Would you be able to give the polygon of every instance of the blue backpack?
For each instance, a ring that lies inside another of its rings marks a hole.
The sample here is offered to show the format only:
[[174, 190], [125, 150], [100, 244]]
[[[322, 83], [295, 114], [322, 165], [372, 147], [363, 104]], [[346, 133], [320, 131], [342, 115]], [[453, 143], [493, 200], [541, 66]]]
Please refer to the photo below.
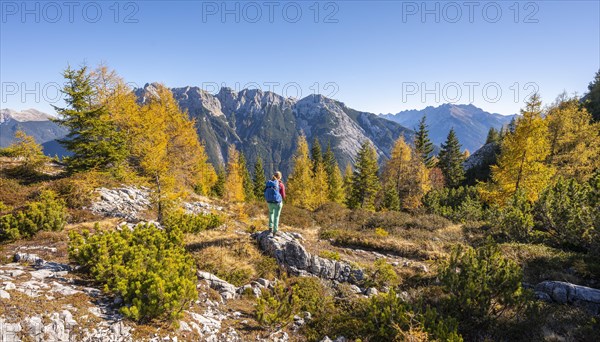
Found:
[[275, 180], [270, 180], [266, 182], [266, 185], [264, 193], [265, 200], [269, 203], [281, 203], [282, 201], [282, 197], [279, 191], [279, 182]]

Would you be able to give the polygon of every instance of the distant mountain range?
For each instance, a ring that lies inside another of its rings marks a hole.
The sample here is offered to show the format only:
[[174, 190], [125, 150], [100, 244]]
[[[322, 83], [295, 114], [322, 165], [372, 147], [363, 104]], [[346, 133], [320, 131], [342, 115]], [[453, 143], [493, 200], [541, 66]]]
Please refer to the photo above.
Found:
[[447, 136], [450, 129], [454, 127], [458, 138], [464, 149], [468, 149], [472, 153], [484, 145], [489, 129], [492, 127], [499, 129], [509, 123], [515, 115], [503, 115], [494, 113], [490, 113], [470, 104], [468, 105], [444, 104], [437, 107], [430, 106], [420, 110], [409, 110], [400, 112], [396, 114], [386, 114], [381, 116], [387, 119], [391, 120], [411, 129], [417, 128], [419, 122], [423, 115], [426, 115], [426, 123], [428, 124], [430, 137], [435, 144], [440, 145], [445, 142]]
[[[324, 149], [330, 144], [341, 168], [352, 162], [363, 141], [369, 140], [374, 144], [381, 162], [389, 157], [394, 141], [402, 135], [410, 142], [421, 116], [426, 113], [432, 141], [437, 145], [444, 142], [450, 127], [454, 127], [463, 147], [473, 152], [483, 145], [490, 126], [498, 128], [509, 123], [513, 116], [488, 113], [472, 105], [445, 105], [401, 112], [397, 114], [379, 115], [355, 110], [338, 101], [319, 95], [311, 95], [301, 99], [285, 98], [275, 93], [247, 89], [239, 91], [223, 88], [215, 95], [196, 87], [172, 88], [175, 98], [190, 117], [195, 119], [199, 136], [205, 145], [209, 160], [215, 165], [223, 165], [227, 159], [228, 145], [233, 144], [244, 153], [249, 165], [253, 165], [258, 156], [262, 157], [267, 173], [278, 169], [288, 175], [292, 168], [292, 159], [298, 136], [304, 133], [310, 145], [316, 136]], [[15, 132], [20, 128], [43, 145], [45, 154], [62, 156], [69, 154], [56, 140], [64, 137], [67, 133], [66, 129], [50, 121], [51, 116], [33, 109], [18, 112], [3, 108], [0, 112], [0, 147], [5, 147], [14, 142]], [[147, 84], [143, 87], [135, 90], [140, 102], [146, 102], [148, 93], [154, 90], [155, 85]]]
[[0, 109], [0, 147], [6, 147], [15, 142], [15, 133], [20, 129], [28, 135], [32, 136], [38, 143], [42, 145], [45, 154], [51, 156], [57, 155], [62, 156], [69, 154], [56, 140], [62, 138], [68, 133], [67, 129], [51, 121], [52, 116], [34, 109], [30, 109], [19, 112], [8, 109]]
[[[227, 159], [227, 148], [231, 143], [244, 153], [249, 164], [253, 164], [258, 156], [262, 157], [267, 173], [278, 169], [288, 175], [292, 168], [292, 156], [296, 149], [296, 142], [299, 135], [304, 134], [311, 145], [314, 138], [318, 138], [324, 150], [329, 143], [342, 169], [347, 163], [352, 162], [363, 141], [370, 140], [374, 145], [381, 160], [389, 157], [394, 141], [402, 135], [411, 140], [413, 132], [400, 125], [373, 114], [354, 110], [337, 101], [318, 95], [311, 95], [299, 100], [283, 97], [275, 93], [247, 89], [236, 92], [229, 88], [223, 88], [216, 94], [211, 94], [197, 87], [172, 88], [175, 98], [183, 109], [187, 110], [190, 116], [196, 119], [198, 133], [205, 145], [210, 161], [216, 165], [223, 164]], [[137, 96], [144, 102], [146, 98], [146, 93], [153, 91], [154, 85], [148, 84], [136, 91]]]

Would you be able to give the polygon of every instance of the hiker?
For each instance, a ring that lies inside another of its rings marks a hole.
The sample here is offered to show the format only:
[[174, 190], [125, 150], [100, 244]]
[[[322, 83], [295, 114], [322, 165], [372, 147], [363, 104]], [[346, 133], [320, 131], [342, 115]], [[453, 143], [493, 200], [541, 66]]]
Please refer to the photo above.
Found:
[[268, 206], [269, 212], [269, 229], [271, 233], [271, 236], [275, 236], [278, 230], [279, 220], [280, 215], [283, 204], [283, 200], [286, 198], [285, 191], [285, 187], [282, 181], [282, 173], [278, 171], [272, 176], [271, 180], [267, 181], [264, 194]]

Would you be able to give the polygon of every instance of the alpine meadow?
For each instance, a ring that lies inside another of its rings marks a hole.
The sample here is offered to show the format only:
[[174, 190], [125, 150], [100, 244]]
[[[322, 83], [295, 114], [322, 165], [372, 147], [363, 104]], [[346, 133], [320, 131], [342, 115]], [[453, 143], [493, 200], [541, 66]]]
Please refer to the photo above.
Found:
[[[1, 103], [0, 118], [0, 341], [313, 341], [318, 342], [445, 341], [597, 341], [600, 332], [600, 5], [596, 2], [464, 2], [352, 1], [274, 2], [202, 1], [170, 2], [160, 1], [70, 2], [15, 1], [1, 3], [0, 44]], [[555, 47], [568, 36], [578, 54]]]

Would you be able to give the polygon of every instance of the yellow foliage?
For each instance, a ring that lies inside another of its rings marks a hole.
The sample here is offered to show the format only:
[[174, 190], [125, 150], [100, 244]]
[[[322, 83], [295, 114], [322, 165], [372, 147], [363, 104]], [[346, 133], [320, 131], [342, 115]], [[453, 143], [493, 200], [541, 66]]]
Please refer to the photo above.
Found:
[[420, 206], [422, 197], [431, 189], [429, 177], [429, 170], [421, 160], [405, 141], [403, 137], [399, 137], [396, 141], [392, 150], [391, 157], [384, 167], [383, 176], [384, 187], [391, 187], [396, 190], [399, 199], [402, 206], [407, 209], [413, 209]]
[[26, 171], [31, 172], [38, 171], [49, 158], [44, 155], [42, 149], [41, 145], [37, 144], [33, 137], [30, 136], [21, 130], [18, 130], [15, 134], [16, 142], [7, 148], [9, 150], [10, 154], [22, 160], [21, 168]]
[[286, 189], [288, 191], [287, 195], [291, 204], [300, 207], [311, 210], [315, 208], [316, 199], [315, 201], [314, 189], [312, 185], [313, 181], [313, 176], [311, 168], [311, 163], [308, 150], [309, 151], [307, 142], [305, 136], [298, 136], [297, 149], [293, 159], [294, 163], [294, 168], [288, 179], [288, 185]]
[[600, 169], [600, 123], [591, 123], [591, 116], [585, 108], [581, 107], [578, 98], [567, 98], [566, 94], [562, 94], [550, 109], [547, 116], [550, 144], [550, 152], [549, 161], [557, 170], [557, 176], [562, 176], [566, 178], [575, 178], [579, 181], [587, 181], [596, 169]]
[[228, 151], [228, 161], [226, 170], [227, 174], [224, 195], [224, 199], [230, 202], [243, 202], [245, 198], [243, 183], [243, 170], [239, 162], [239, 153], [236, 149], [234, 145], [230, 145]]
[[480, 186], [481, 194], [486, 201], [497, 204], [502, 205], [519, 190], [523, 190], [527, 199], [533, 202], [537, 199], [542, 189], [546, 187], [554, 173], [554, 169], [545, 163], [550, 150], [547, 122], [542, 117], [541, 102], [538, 94], [534, 94], [521, 112], [522, 116], [516, 120], [514, 132], [508, 132], [502, 141], [500, 154], [497, 165], [491, 167], [493, 184]]

